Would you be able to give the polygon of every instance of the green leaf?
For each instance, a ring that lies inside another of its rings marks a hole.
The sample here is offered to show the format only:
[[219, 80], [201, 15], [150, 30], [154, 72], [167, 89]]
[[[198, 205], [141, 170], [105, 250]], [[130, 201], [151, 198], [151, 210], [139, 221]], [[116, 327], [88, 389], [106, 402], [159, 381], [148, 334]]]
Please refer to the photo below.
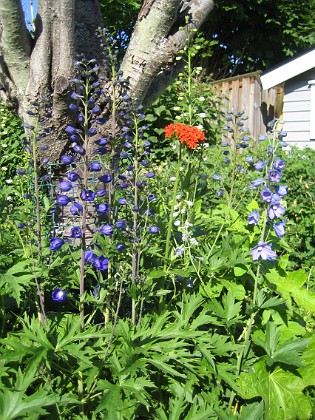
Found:
[[271, 371], [266, 368], [265, 360], [262, 360], [255, 364], [253, 373], [241, 373], [238, 383], [240, 396], [245, 399], [250, 399], [258, 397], [263, 397], [265, 404], [265, 420], [270, 420], [304, 419], [309, 419], [311, 414], [311, 406], [309, 398], [303, 394], [305, 386], [302, 378], [288, 371], [283, 370], [279, 367]]
[[291, 296], [297, 304], [305, 310], [310, 312], [315, 313], [315, 294], [310, 291], [303, 286], [307, 279], [307, 275], [303, 270], [299, 270], [291, 272], [290, 271], [286, 277], [281, 277], [276, 269], [272, 269], [269, 273], [266, 273], [266, 277], [269, 282], [275, 284], [278, 290], [284, 297]]
[[246, 266], [235, 266], [234, 269], [234, 274], [236, 277], [240, 277], [244, 275], [248, 271]]

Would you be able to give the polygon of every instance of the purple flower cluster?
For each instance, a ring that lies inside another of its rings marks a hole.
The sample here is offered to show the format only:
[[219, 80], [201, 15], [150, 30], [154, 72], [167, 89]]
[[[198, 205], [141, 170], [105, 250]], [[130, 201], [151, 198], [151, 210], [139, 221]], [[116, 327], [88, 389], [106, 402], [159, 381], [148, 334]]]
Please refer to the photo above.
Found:
[[[262, 189], [260, 193], [261, 198], [266, 208], [267, 223], [272, 225], [275, 233], [278, 238], [282, 238], [285, 233], [285, 229], [286, 219], [281, 219], [285, 212], [282, 200], [287, 193], [287, 187], [283, 185], [279, 185], [282, 177], [282, 172], [285, 168], [285, 162], [281, 159], [275, 159], [271, 168], [267, 169], [266, 172], [267, 176], [264, 178], [258, 178], [252, 182], [250, 186], [252, 189], [256, 189], [262, 186]], [[273, 261], [278, 255], [271, 249], [271, 245], [266, 244], [262, 239], [251, 251], [251, 254], [254, 260], [262, 259], [263, 260]], [[258, 225], [260, 220], [259, 210], [255, 210], [250, 213], [248, 217], [248, 224], [254, 225]], [[258, 161], [254, 166], [256, 170], [261, 170], [266, 166], [267, 162]]]
[[[86, 218], [91, 212], [99, 224], [94, 230], [96, 234], [90, 245], [93, 249], [85, 250], [84, 263], [99, 271], [107, 271], [110, 260], [103, 254], [109, 255], [101, 248], [104, 241], [113, 249], [114, 258], [123, 258], [119, 254], [129, 247], [129, 243], [136, 244], [141, 241], [141, 235], [151, 234], [152, 238], [160, 232], [159, 227], [152, 222], [152, 226], [146, 222], [153, 212], [151, 203], [156, 201], [156, 195], [148, 189], [156, 174], [149, 166], [149, 160], [151, 143], [145, 137], [146, 126], [141, 122], [144, 117], [142, 107], [132, 102], [128, 95], [122, 95], [117, 116], [117, 126], [121, 127], [120, 137], [123, 141], [120, 156], [111, 157], [109, 153], [117, 144], [117, 138], [113, 136], [103, 137], [98, 136], [98, 125], [103, 124], [101, 104], [110, 103], [116, 99], [112, 98], [110, 89], [102, 86], [106, 85], [98, 80], [98, 68], [95, 61], [82, 59], [75, 64], [78, 74], [73, 80], [74, 86], [69, 107], [74, 114], [73, 123], [64, 129], [71, 139], [70, 151], [61, 157], [61, 163], [67, 167], [67, 175], [61, 179], [56, 187], [56, 203], [62, 213], [69, 212], [74, 222], [66, 234], [73, 240], [54, 237], [50, 238], [50, 249], [54, 252], [59, 250], [66, 241], [72, 246], [80, 240], [85, 244]], [[121, 91], [125, 90], [126, 86], [121, 74], [117, 73], [115, 81], [121, 85]], [[56, 300], [61, 298], [61, 289], [55, 293]], [[87, 114], [82, 109], [83, 103], [88, 110]], [[111, 167], [115, 167], [115, 176], [112, 171]], [[105, 153], [109, 158], [104, 159]]]

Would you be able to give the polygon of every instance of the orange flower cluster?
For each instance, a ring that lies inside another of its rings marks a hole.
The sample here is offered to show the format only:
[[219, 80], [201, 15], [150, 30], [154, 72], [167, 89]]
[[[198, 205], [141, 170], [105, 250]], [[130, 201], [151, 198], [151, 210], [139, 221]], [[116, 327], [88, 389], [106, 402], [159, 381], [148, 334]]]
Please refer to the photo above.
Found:
[[171, 138], [175, 135], [177, 136], [180, 142], [186, 144], [188, 148], [193, 149], [197, 147], [200, 142], [204, 142], [205, 138], [205, 133], [201, 131], [196, 127], [192, 126], [188, 126], [182, 123], [171, 123], [164, 128], [164, 133], [166, 138]]

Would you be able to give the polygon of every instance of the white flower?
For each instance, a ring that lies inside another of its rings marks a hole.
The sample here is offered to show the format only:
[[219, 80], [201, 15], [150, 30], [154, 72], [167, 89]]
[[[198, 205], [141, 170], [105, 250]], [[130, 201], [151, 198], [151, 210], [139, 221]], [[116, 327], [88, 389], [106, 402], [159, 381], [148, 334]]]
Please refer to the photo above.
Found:
[[198, 115], [202, 118], [205, 118], [206, 117], [206, 113], [201, 113]]
[[190, 239], [190, 243], [193, 245], [197, 245], [196, 246], [199, 244], [197, 240], [196, 241], [196, 237], [195, 239], [194, 237]]
[[179, 108], [181, 107], [175, 106], [174, 105], [173, 110], [178, 111], [182, 108]]
[[176, 181], [176, 177], [172, 177], [171, 176], [170, 181], [175, 182]]
[[[7, 144], [2, 144], [2, 147], [5, 148], [7, 147]], [[2, 134], [6, 134], [4, 131]]]
[[184, 226], [186, 229], [193, 226], [193, 225], [186, 220]]
[[181, 194], [178, 194], [176, 197], [177, 200], [180, 200], [181, 198]]
[[203, 96], [199, 97], [198, 100], [202, 102], [205, 101], [205, 97]]
[[176, 248], [175, 251], [176, 256], [182, 256], [184, 252], [184, 247], [182, 246], [180, 246]]
[[185, 214], [186, 213], [186, 209], [184, 208], [180, 210], [181, 215], [182, 214]]
[[180, 214], [178, 212], [173, 212], [173, 217], [175, 218]]
[[176, 227], [180, 226], [180, 220], [177, 220], [174, 222], [174, 226], [178, 226]]
[[188, 235], [185, 233], [183, 233], [182, 236], [182, 241], [185, 242], [188, 240]]
[[6, 199], [8, 200], [6, 201], [9, 201], [13, 198], [10, 196], [9, 195]]
[[7, 171], [8, 168], [4, 166], [5, 167], [0, 168], [4, 171]]
[[186, 204], [190, 207], [194, 206], [193, 205], [193, 202], [188, 200], [186, 201], [185, 199]]
[[13, 180], [12, 179], [8, 179], [7, 178], [6, 183], [9, 184], [13, 183]]

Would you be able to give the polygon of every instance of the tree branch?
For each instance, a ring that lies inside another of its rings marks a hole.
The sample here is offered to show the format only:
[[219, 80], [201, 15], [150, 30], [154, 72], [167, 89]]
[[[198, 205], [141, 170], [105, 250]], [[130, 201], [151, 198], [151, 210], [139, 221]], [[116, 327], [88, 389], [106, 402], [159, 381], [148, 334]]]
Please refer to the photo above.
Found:
[[[125, 78], [129, 79], [130, 87], [130, 95], [137, 98], [147, 105], [153, 102], [171, 81], [175, 79], [180, 69], [176, 64], [175, 58], [180, 50], [184, 47], [187, 37], [187, 31], [193, 28], [199, 29], [206, 18], [213, 8], [214, 4], [214, 0], [197, 0], [183, 1], [185, 0], [171, 1], [155, 0], [153, 3], [148, 1], [146, 10], [140, 14], [129, 46], [122, 64], [122, 68]], [[186, 32], [180, 28], [185, 25], [185, 16], [189, 18]], [[164, 10], [169, 6], [169, 10]], [[152, 27], [154, 32], [150, 31]]]

